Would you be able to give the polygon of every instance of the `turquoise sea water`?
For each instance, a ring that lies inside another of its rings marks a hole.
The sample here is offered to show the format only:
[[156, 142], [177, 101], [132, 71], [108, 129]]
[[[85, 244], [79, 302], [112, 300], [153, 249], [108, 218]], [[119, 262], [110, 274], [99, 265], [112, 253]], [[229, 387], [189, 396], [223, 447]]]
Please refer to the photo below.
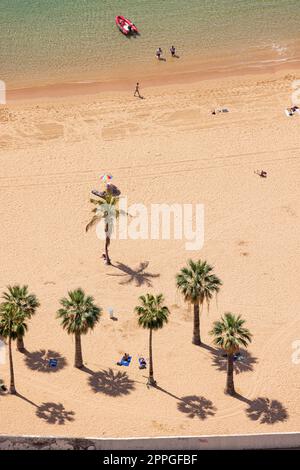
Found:
[[[234, 57], [238, 55], [242, 61], [252, 60], [257, 51], [260, 59], [284, 61], [296, 59], [300, 36], [300, 0], [118, 0], [0, 0], [0, 78], [8, 83], [8, 87], [22, 87], [67, 81], [94, 80], [101, 80], [113, 73], [117, 74], [121, 65], [124, 71], [136, 66], [145, 67], [154, 61], [155, 49], [160, 45], [166, 52], [172, 43], [176, 45], [182, 59], [189, 58], [196, 60], [205, 57]], [[121, 13], [133, 20], [141, 31], [141, 36], [135, 39], [125, 38], [115, 27], [114, 16]]]

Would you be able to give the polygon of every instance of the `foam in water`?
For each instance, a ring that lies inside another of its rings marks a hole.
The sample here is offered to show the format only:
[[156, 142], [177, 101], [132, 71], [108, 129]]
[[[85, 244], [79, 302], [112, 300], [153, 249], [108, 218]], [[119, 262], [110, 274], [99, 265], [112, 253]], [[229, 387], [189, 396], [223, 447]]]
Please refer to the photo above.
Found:
[[[300, 5], [299, 0], [267, 0], [191, 0], [187, 3], [180, 0], [169, 0], [165, 2], [158, 0], [91, 0], [87, 1], [77, 0], [68, 1], [54, 0], [1, 0], [0, 35], [0, 79], [5, 80], [9, 87], [25, 87], [30, 85], [54, 83], [64, 81], [92, 81], [106, 79], [113, 74], [125, 72], [132, 67], [153, 67], [155, 49], [160, 46], [167, 52], [172, 43], [176, 45], [182, 59], [202, 60], [212, 58], [218, 60], [239, 56], [245, 63], [251, 52], [260, 51], [263, 44], [267, 46], [266, 52], [289, 58], [294, 49], [288, 46], [300, 37], [299, 29]], [[141, 36], [135, 39], [125, 37], [117, 30], [114, 19], [116, 14], [122, 14], [132, 19], [141, 31]]]

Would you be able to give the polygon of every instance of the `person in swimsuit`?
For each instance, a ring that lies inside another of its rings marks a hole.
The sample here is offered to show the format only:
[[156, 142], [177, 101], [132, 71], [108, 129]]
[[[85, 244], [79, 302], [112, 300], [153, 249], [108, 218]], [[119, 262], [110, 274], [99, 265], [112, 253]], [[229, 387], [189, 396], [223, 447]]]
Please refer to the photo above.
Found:
[[135, 92], [134, 93], [134, 97], [139, 96], [137, 97], [141, 98], [140, 92], [139, 90], [140, 86], [138, 81], [136, 84]]
[[174, 57], [175, 57], [176, 53], [176, 49], [173, 44], [170, 49], [171, 56]]
[[140, 361], [140, 369], [142, 369], [146, 368], [146, 360], [142, 357], [141, 356], [139, 363]]
[[161, 58], [162, 53], [162, 49], [159, 47], [156, 51], [156, 56], [159, 61]]

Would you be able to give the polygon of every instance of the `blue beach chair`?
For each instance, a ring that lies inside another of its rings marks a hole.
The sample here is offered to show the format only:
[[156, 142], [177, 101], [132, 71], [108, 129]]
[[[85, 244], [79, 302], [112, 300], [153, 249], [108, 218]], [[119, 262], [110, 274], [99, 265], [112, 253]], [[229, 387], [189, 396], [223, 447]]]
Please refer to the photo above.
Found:
[[48, 364], [48, 366], [52, 368], [56, 368], [58, 364], [58, 360], [56, 359], [49, 359]]
[[142, 357], [139, 357], [138, 359], [139, 365], [139, 369], [145, 369], [147, 368], [147, 364], [146, 360]]
[[121, 361], [118, 362], [117, 365], [122, 366], [128, 367], [130, 364], [132, 357], [133, 356], [129, 356], [127, 361], [126, 359], [125, 361], [122, 357]]

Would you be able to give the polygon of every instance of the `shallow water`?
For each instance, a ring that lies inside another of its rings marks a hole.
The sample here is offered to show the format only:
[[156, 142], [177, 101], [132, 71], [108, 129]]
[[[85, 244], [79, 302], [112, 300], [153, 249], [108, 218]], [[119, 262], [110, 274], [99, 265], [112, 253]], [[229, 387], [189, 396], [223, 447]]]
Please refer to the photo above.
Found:
[[[187, 0], [179, 0], [0, 0], [1, 13], [0, 20], [0, 79], [5, 80], [9, 87], [21, 87], [69, 81], [101, 80], [120, 70], [120, 66], [127, 70], [134, 66], [142, 67], [152, 64], [156, 47], [161, 46], [166, 53], [171, 45], [175, 44], [182, 58], [191, 58], [200, 60], [204, 57], [219, 58], [239, 56], [241, 61], [253, 60], [255, 56], [262, 60], [272, 60], [285, 61], [296, 57], [296, 41], [300, 39], [299, 25], [300, 11], [300, 0]], [[116, 14], [122, 14], [133, 20], [142, 32], [137, 39], [124, 37], [116, 28], [114, 19]]]

